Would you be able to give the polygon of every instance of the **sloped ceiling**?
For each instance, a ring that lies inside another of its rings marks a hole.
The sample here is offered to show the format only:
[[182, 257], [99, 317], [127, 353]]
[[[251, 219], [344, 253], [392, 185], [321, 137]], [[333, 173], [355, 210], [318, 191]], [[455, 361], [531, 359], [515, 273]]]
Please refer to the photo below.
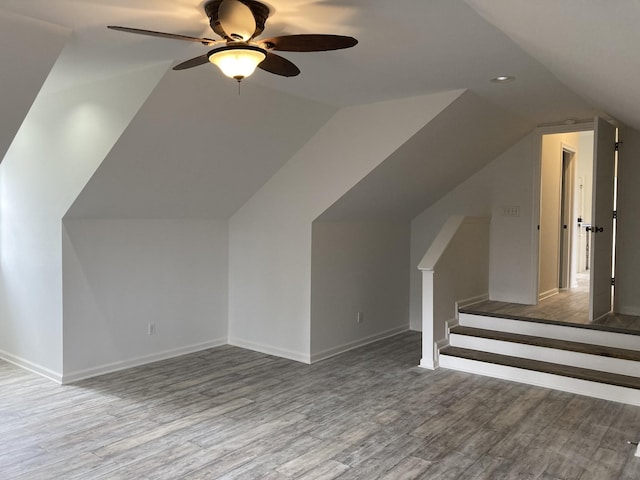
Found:
[[[259, 71], [248, 81], [338, 107], [461, 88], [469, 88], [536, 122], [559, 117], [570, 111], [585, 110], [585, 103], [553, 77], [543, 65], [533, 59], [498, 29], [488, 23], [462, 0], [410, 0], [402, 2], [383, 0], [276, 0], [269, 2], [272, 12], [263, 36], [291, 33], [330, 33], [354, 35], [361, 41], [355, 48], [341, 51], [308, 53], [282, 53], [301, 67], [302, 75], [294, 78], [283, 78]], [[73, 30], [73, 36], [47, 82], [48, 90], [62, 89], [166, 60], [174, 63], [206, 52], [209, 48], [194, 43], [148, 37], [107, 30], [105, 25], [114, 24], [193, 35], [212, 35], [202, 8], [205, 2], [197, 0], [4, 0], [0, 8], [65, 26]], [[519, 81], [500, 89], [488, 82], [489, 78], [504, 73], [517, 76]], [[221, 75], [213, 65], [197, 67], [209, 72], [212, 77]], [[185, 89], [189, 89], [188, 77], [182, 72], [172, 72], [183, 78]]]
[[325, 221], [412, 219], [452, 189], [491, 161], [529, 131], [530, 125], [525, 121], [482, 99], [475, 93], [467, 91], [415, 135], [321, 215], [318, 220]]
[[574, 0], [467, 0], [484, 18], [503, 31], [519, 46], [543, 64], [565, 84], [598, 109], [636, 129], [640, 129], [640, 64], [638, 60], [638, 46], [640, 42], [640, 3], [636, 0], [594, 1]]
[[257, 85], [247, 83], [239, 96], [236, 85], [202, 70], [192, 70], [180, 76], [167, 73], [67, 213], [66, 218], [173, 218], [177, 217], [228, 218], [241, 206], [325, 123], [335, 110], [327, 105], [291, 96]]
[[[3, 158], [56, 60], [68, 37], [70, 30], [48, 23], [19, 15], [0, 12], [0, 59], [3, 66], [0, 71], [0, 160]], [[25, 37], [20, 48], [16, 48], [16, 38]]]
[[[604, 43], [628, 44], [622, 55], [600, 53], [590, 58], [592, 65], [585, 66], [588, 53], [581, 42], [588, 24], [610, 2], [495, 0], [409, 0], [397, 3], [386, 0], [273, 0], [264, 36], [292, 33], [331, 33], [353, 35], [361, 41], [355, 48], [337, 52], [282, 54], [299, 65], [302, 75], [292, 78], [282, 78], [260, 71], [245, 81], [239, 98], [234, 82], [223, 77], [212, 64], [188, 71], [167, 73], [68, 214], [85, 217], [141, 216], [176, 216], [183, 215], [226, 216], [271, 176], [338, 107], [466, 87], [480, 100], [528, 126], [590, 116], [599, 108], [640, 128], [640, 108], [636, 99], [635, 65], [629, 51], [636, 34], [605, 20], [597, 30]], [[114, 24], [200, 36], [212, 36], [200, 0], [3, 0], [0, 9], [7, 15], [22, 15], [73, 31], [42, 88], [51, 93], [160, 63], [173, 64], [206, 52], [202, 45], [110, 31], [104, 26]], [[51, 62], [39, 62], [33, 46], [20, 40], [29, 32], [19, 28], [5, 39], [12, 48], [0, 48], [0, 61], [33, 61], [40, 80]], [[558, 26], [553, 13], [582, 25], [570, 31], [575, 38], [550, 54], [551, 42], [538, 40], [535, 32], [548, 34]], [[34, 88], [18, 73], [11, 70], [11, 89], [1, 85], [2, 95], [35, 99]], [[627, 73], [608, 89], [599, 68], [615, 69], [624, 67]], [[582, 55], [576, 73], [558, 67], [566, 54]], [[518, 80], [504, 85], [493, 84], [488, 79], [500, 74], [514, 75]], [[1, 111], [11, 124], [19, 126], [25, 114]], [[620, 0], [625, 9], [635, 9], [631, 0]], [[578, 5], [589, 13], [574, 15]], [[535, 10], [551, 12], [547, 17]]]

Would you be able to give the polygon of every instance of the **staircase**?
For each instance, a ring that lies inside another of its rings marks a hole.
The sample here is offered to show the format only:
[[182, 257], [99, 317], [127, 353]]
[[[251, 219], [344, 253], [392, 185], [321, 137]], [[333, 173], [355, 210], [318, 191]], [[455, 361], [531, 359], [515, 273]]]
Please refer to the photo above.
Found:
[[449, 345], [439, 350], [439, 363], [441, 367], [504, 379], [640, 406], [640, 333], [618, 330], [610, 328], [507, 316], [477, 312], [468, 307], [460, 311], [458, 324], [449, 329]]

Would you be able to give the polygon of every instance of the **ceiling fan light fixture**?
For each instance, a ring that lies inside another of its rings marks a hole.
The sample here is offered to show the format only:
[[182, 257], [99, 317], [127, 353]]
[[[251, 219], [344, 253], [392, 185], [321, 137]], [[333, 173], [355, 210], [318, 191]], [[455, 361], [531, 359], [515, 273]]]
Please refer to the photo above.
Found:
[[228, 77], [233, 78], [239, 81], [251, 75], [255, 70], [258, 65], [266, 59], [267, 53], [264, 49], [251, 45], [242, 44], [240, 45], [230, 45], [211, 51], [208, 56], [209, 61], [214, 64]]

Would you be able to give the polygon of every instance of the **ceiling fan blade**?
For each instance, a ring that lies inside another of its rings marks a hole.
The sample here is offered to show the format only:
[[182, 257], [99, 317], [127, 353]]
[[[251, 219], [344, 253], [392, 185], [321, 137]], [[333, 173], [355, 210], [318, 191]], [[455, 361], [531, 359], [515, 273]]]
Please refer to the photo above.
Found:
[[280, 51], [307, 52], [337, 50], [355, 46], [358, 42], [355, 38], [347, 36], [318, 34], [299, 34], [297, 35], [289, 35], [281, 36], [260, 40], [259, 42], [265, 45], [265, 48]]
[[180, 40], [190, 41], [200, 43], [207, 45], [214, 45], [217, 41], [213, 39], [205, 38], [194, 37], [176, 34], [147, 30], [127, 27], [117, 26], [108, 26], [107, 28], [118, 31], [156, 37]]
[[208, 53], [203, 55], [199, 56], [183, 62], [173, 67], [173, 70], [183, 70], [191, 68], [205, 64], [209, 62]]
[[297, 76], [300, 72], [297, 66], [285, 58], [275, 54], [268, 52], [267, 53], [266, 59], [258, 65], [258, 68], [277, 75], [288, 77]]
[[256, 29], [256, 21], [250, 7], [237, 0], [223, 0], [218, 9], [218, 19], [222, 28], [227, 36], [235, 40], [242, 40], [247, 41], [252, 38]]

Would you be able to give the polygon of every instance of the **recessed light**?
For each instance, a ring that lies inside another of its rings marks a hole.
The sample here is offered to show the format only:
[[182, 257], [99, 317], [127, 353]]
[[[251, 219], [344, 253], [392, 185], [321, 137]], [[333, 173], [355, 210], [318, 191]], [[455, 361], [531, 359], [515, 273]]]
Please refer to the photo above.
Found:
[[502, 84], [503, 83], [507, 83], [515, 80], [515, 76], [501, 75], [495, 77], [491, 79], [491, 82], [496, 83]]

